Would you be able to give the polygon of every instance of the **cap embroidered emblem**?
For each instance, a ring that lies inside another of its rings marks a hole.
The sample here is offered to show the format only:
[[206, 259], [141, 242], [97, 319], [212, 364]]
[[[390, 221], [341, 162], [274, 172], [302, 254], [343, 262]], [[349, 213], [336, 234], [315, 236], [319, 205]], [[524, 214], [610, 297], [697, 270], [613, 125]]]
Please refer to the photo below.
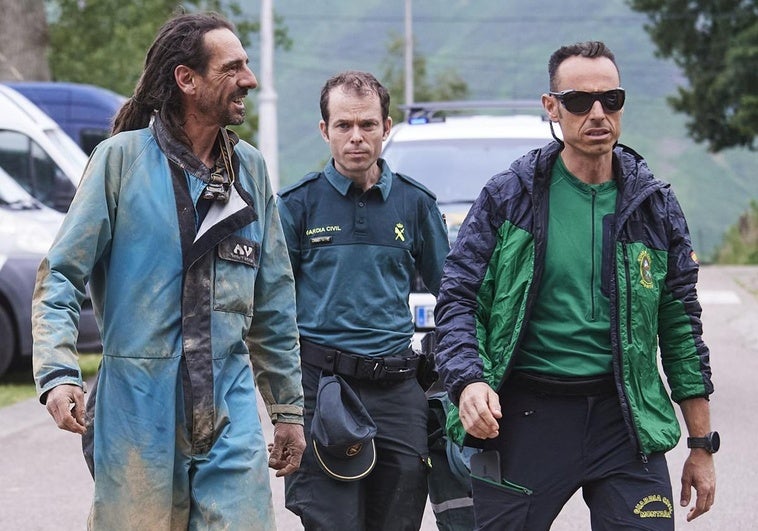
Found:
[[404, 232], [404, 227], [402, 223], [397, 223], [394, 228], [395, 235], [395, 240], [400, 240], [404, 242], [405, 241]]
[[640, 282], [644, 287], [649, 289], [653, 288], [653, 279], [651, 271], [652, 265], [651, 257], [647, 251], [645, 249], [639, 253], [637, 259], [640, 269]]
[[358, 443], [347, 447], [346, 451], [346, 455], [349, 457], [353, 457], [358, 454], [359, 454], [361, 450], [363, 445], [360, 443]]

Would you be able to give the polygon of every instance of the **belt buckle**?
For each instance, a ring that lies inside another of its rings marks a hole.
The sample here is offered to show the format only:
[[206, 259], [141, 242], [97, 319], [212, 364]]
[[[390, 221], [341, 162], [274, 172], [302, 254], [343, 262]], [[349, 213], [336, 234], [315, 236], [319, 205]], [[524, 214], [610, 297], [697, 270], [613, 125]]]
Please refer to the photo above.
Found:
[[360, 356], [356, 365], [355, 377], [359, 379], [378, 380], [383, 376], [384, 363], [380, 360], [382, 359]]
[[[404, 375], [413, 374], [418, 368], [418, 356], [411, 357], [405, 356], [396, 361], [402, 362], [402, 365], [386, 364], [384, 366], [384, 370], [385, 374], [403, 379]], [[405, 376], [405, 378], [409, 378], [411, 376]]]

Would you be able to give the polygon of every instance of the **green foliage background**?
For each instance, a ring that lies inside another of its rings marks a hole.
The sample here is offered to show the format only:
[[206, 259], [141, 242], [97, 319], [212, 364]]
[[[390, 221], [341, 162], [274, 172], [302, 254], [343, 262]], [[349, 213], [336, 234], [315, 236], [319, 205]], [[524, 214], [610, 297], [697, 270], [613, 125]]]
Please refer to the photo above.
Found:
[[741, 215], [736, 223], [728, 229], [715, 257], [715, 262], [726, 264], [754, 265], [758, 263], [758, 201], [752, 200], [748, 211]]
[[657, 55], [673, 59], [686, 75], [690, 86], [679, 88], [670, 101], [675, 109], [688, 115], [687, 128], [693, 138], [707, 143], [712, 150], [717, 151], [731, 147], [756, 147], [755, 139], [758, 132], [758, 7], [755, 1], [733, 0], [628, 0], [632, 7], [649, 15], [650, 21], [645, 27], [658, 48]]
[[[430, 79], [426, 56], [421, 53], [414, 53], [413, 65], [414, 101], [420, 102], [429, 101], [466, 100], [468, 95], [468, 86], [465, 80], [451, 67], [439, 73], [434, 79]], [[391, 33], [386, 56], [382, 63], [382, 71], [380, 79], [390, 92], [391, 102], [395, 102], [390, 113], [394, 124], [404, 120], [404, 113], [398, 108], [397, 103], [404, 101], [405, 83], [404, 58], [404, 36]]]
[[[546, 61], [551, 52], [563, 44], [590, 39], [604, 40], [616, 53], [628, 95], [621, 141], [643, 154], [658, 177], [672, 183], [687, 216], [697, 252], [706, 261], [713, 258], [723, 235], [758, 196], [758, 179], [753, 178], [758, 161], [756, 152], [745, 149], [726, 149], [716, 155], [688, 136], [688, 116], [674, 111], [666, 100], [689, 88], [685, 65], [661, 55], [644, 27], [655, 21], [629, 7], [634, 0], [503, 0], [413, 0], [413, 24], [416, 55], [417, 100], [448, 97], [475, 99], [538, 99], [547, 86]], [[367, 0], [351, 3], [338, 0], [288, 0], [274, 3], [279, 20], [275, 62], [280, 158], [279, 184], [284, 187], [323, 165], [329, 152], [318, 132], [320, 87], [331, 74], [350, 68], [372, 71], [392, 89], [393, 104], [402, 103], [402, 55], [398, 49], [398, 37], [403, 34], [404, 0]], [[115, 1], [48, 0], [51, 24], [51, 64], [55, 79], [89, 82], [129, 95], [142, 67], [145, 52], [159, 26], [175, 8], [177, 3], [164, 0]], [[755, 29], [747, 28], [733, 39], [740, 43], [725, 56], [723, 70], [717, 69], [720, 91], [715, 98], [757, 98], [755, 71], [748, 69]], [[186, 1], [184, 6], [193, 9], [220, 7], [248, 29], [257, 29], [259, 2], [218, 2]], [[755, 11], [756, 3], [733, 0], [697, 0], [683, 2], [695, 9], [707, 4], [720, 21], [739, 22], [727, 17], [736, 3]], [[246, 35], [252, 70], [258, 73], [258, 45], [249, 31]], [[676, 6], [684, 0], [650, 0], [639, 4]], [[758, 124], [756, 115], [741, 115], [737, 123]], [[706, 70], [715, 58], [694, 66]], [[249, 133], [241, 136], [254, 142], [252, 123]], [[709, 42], [699, 42], [700, 47], [708, 50]]]
[[[674, 111], [666, 100], [688, 81], [673, 60], [656, 56], [657, 48], [644, 28], [650, 21], [646, 15], [633, 10], [625, 0], [544, 0], [538, 3], [527, 0], [413, 0], [413, 27], [416, 52], [423, 57], [428, 81], [433, 87], [445, 72], [453, 72], [466, 85], [466, 99], [538, 99], [547, 87], [547, 58], [560, 45], [585, 40], [602, 39], [615, 51], [621, 71], [622, 84], [628, 91], [621, 141], [643, 154], [658, 177], [671, 183], [686, 213], [697, 252], [704, 262], [711, 260], [725, 232], [748, 207], [751, 198], [758, 198], [758, 179], [753, 178], [758, 161], [756, 153], [746, 149], [727, 149], [716, 155], [688, 136], [687, 116]], [[293, 184], [306, 173], [320, 168], [329, 151], [318, 133], [320, 87], [331, 74], [350, 68], [367, 70], [383, 77], [390, 61], [394, 64], [395, 75], [403, 71], [402, 55], [390, 53], [393, 45], [404, 30], [404, 0], [365, 0], [359, 3], [346, 3], [339, 0], [290, 0], [275, 4], [294, 41], [291, 51], [278, 51], [275, 62], [279, 107], [280, 185]], [[245, 5], [245, 10], [257, 18], [257, 6]], [[393, 104], [404, 102], [401, 93], [393, 97]]]
[[[131, 95], [142, 71], [146, 53], [159, 28], [172, 14], [180, 12], [215, 11], [222, 13], [235, 23], [242, 42], [249, 47], [260, 26], [258, 20], [244, 15], [238, 1], [224, 2], [220, 0], [187, 0], [181, 3], [174, 0], [136, 0], [125, 2], [118, 0], [101, 0], [85, 2], [78, 0], [48, 0], [50, 45], [49, 61], [53, 80], [88, 83], [104, 87], [127, 96]], [[258, 114], [249, 111], [246, 122], [234, 128], [241, 137], [253, 142], [257, 129]], [[275, 31], [276, 45], [287, 50], [292, 43], [279, 18]], [[248, 109], [254, 108], [251, 100]]]

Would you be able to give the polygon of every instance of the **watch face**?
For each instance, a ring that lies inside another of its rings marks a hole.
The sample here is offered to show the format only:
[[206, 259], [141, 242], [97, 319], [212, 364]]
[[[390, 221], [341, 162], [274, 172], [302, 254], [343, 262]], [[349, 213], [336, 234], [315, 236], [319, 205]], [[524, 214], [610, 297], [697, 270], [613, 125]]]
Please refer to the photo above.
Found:
[[687, 441], [687, 446], [690, 448], [702, 448], [711, 453], [716, 453], [720, 447], [720, 438], [719, 433], [714, 431], [709, 433], [704, 437], [689, 437]]
[[709, 452], [714, 453], [718, 451], [720, 447], [720, 436], [718, 432], [715, 431], [708, 434], [708, 438], [710, 441], [710, 447]]

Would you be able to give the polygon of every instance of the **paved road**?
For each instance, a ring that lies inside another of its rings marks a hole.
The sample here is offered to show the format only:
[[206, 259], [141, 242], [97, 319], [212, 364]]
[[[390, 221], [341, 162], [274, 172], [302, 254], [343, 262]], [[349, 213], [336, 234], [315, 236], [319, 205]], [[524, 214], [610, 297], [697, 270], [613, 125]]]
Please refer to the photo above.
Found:
[[[676, 513], [677, 528], [692, 531], [723, 529], [738, 531], [758, 528], [754, 515], [756, 502], [755, 485], [758, 477], [758, 394], [754, 391], [758, 383], [758, 268], [738, 268], [704, 267], [701, 273], [700, 292], [704, 310], [705, 338], [711, 348], [716, 394], [712, 404], [713, 426], [721, 431], [723, 446], [716, 459], [719, 485], [716, 505], [712, 512], [691, 523], [685, 523], [685, 511], [680, 509]], [[43, 407], [33, 399], [0, 410], [0, 529], [26, 531], [78, 531], [84, 529], [92, 492], [92, 483], [81, 456], [77, 436], [57, 430]], [[554, 531], [589, 530], [588, 513], [578, 493], [568, 504], [553, 526]], [[279, 530], [284, 531], [302, 531], [298, 520], [283, 508], [283, 482], [271, 476]], [[686, 451], [683, 442], [668, 454], [675, 494], [679, 492], [679, 476]], [[436, 529], [431, 511], [427, 508], [422, 530], [429, 531]]]

